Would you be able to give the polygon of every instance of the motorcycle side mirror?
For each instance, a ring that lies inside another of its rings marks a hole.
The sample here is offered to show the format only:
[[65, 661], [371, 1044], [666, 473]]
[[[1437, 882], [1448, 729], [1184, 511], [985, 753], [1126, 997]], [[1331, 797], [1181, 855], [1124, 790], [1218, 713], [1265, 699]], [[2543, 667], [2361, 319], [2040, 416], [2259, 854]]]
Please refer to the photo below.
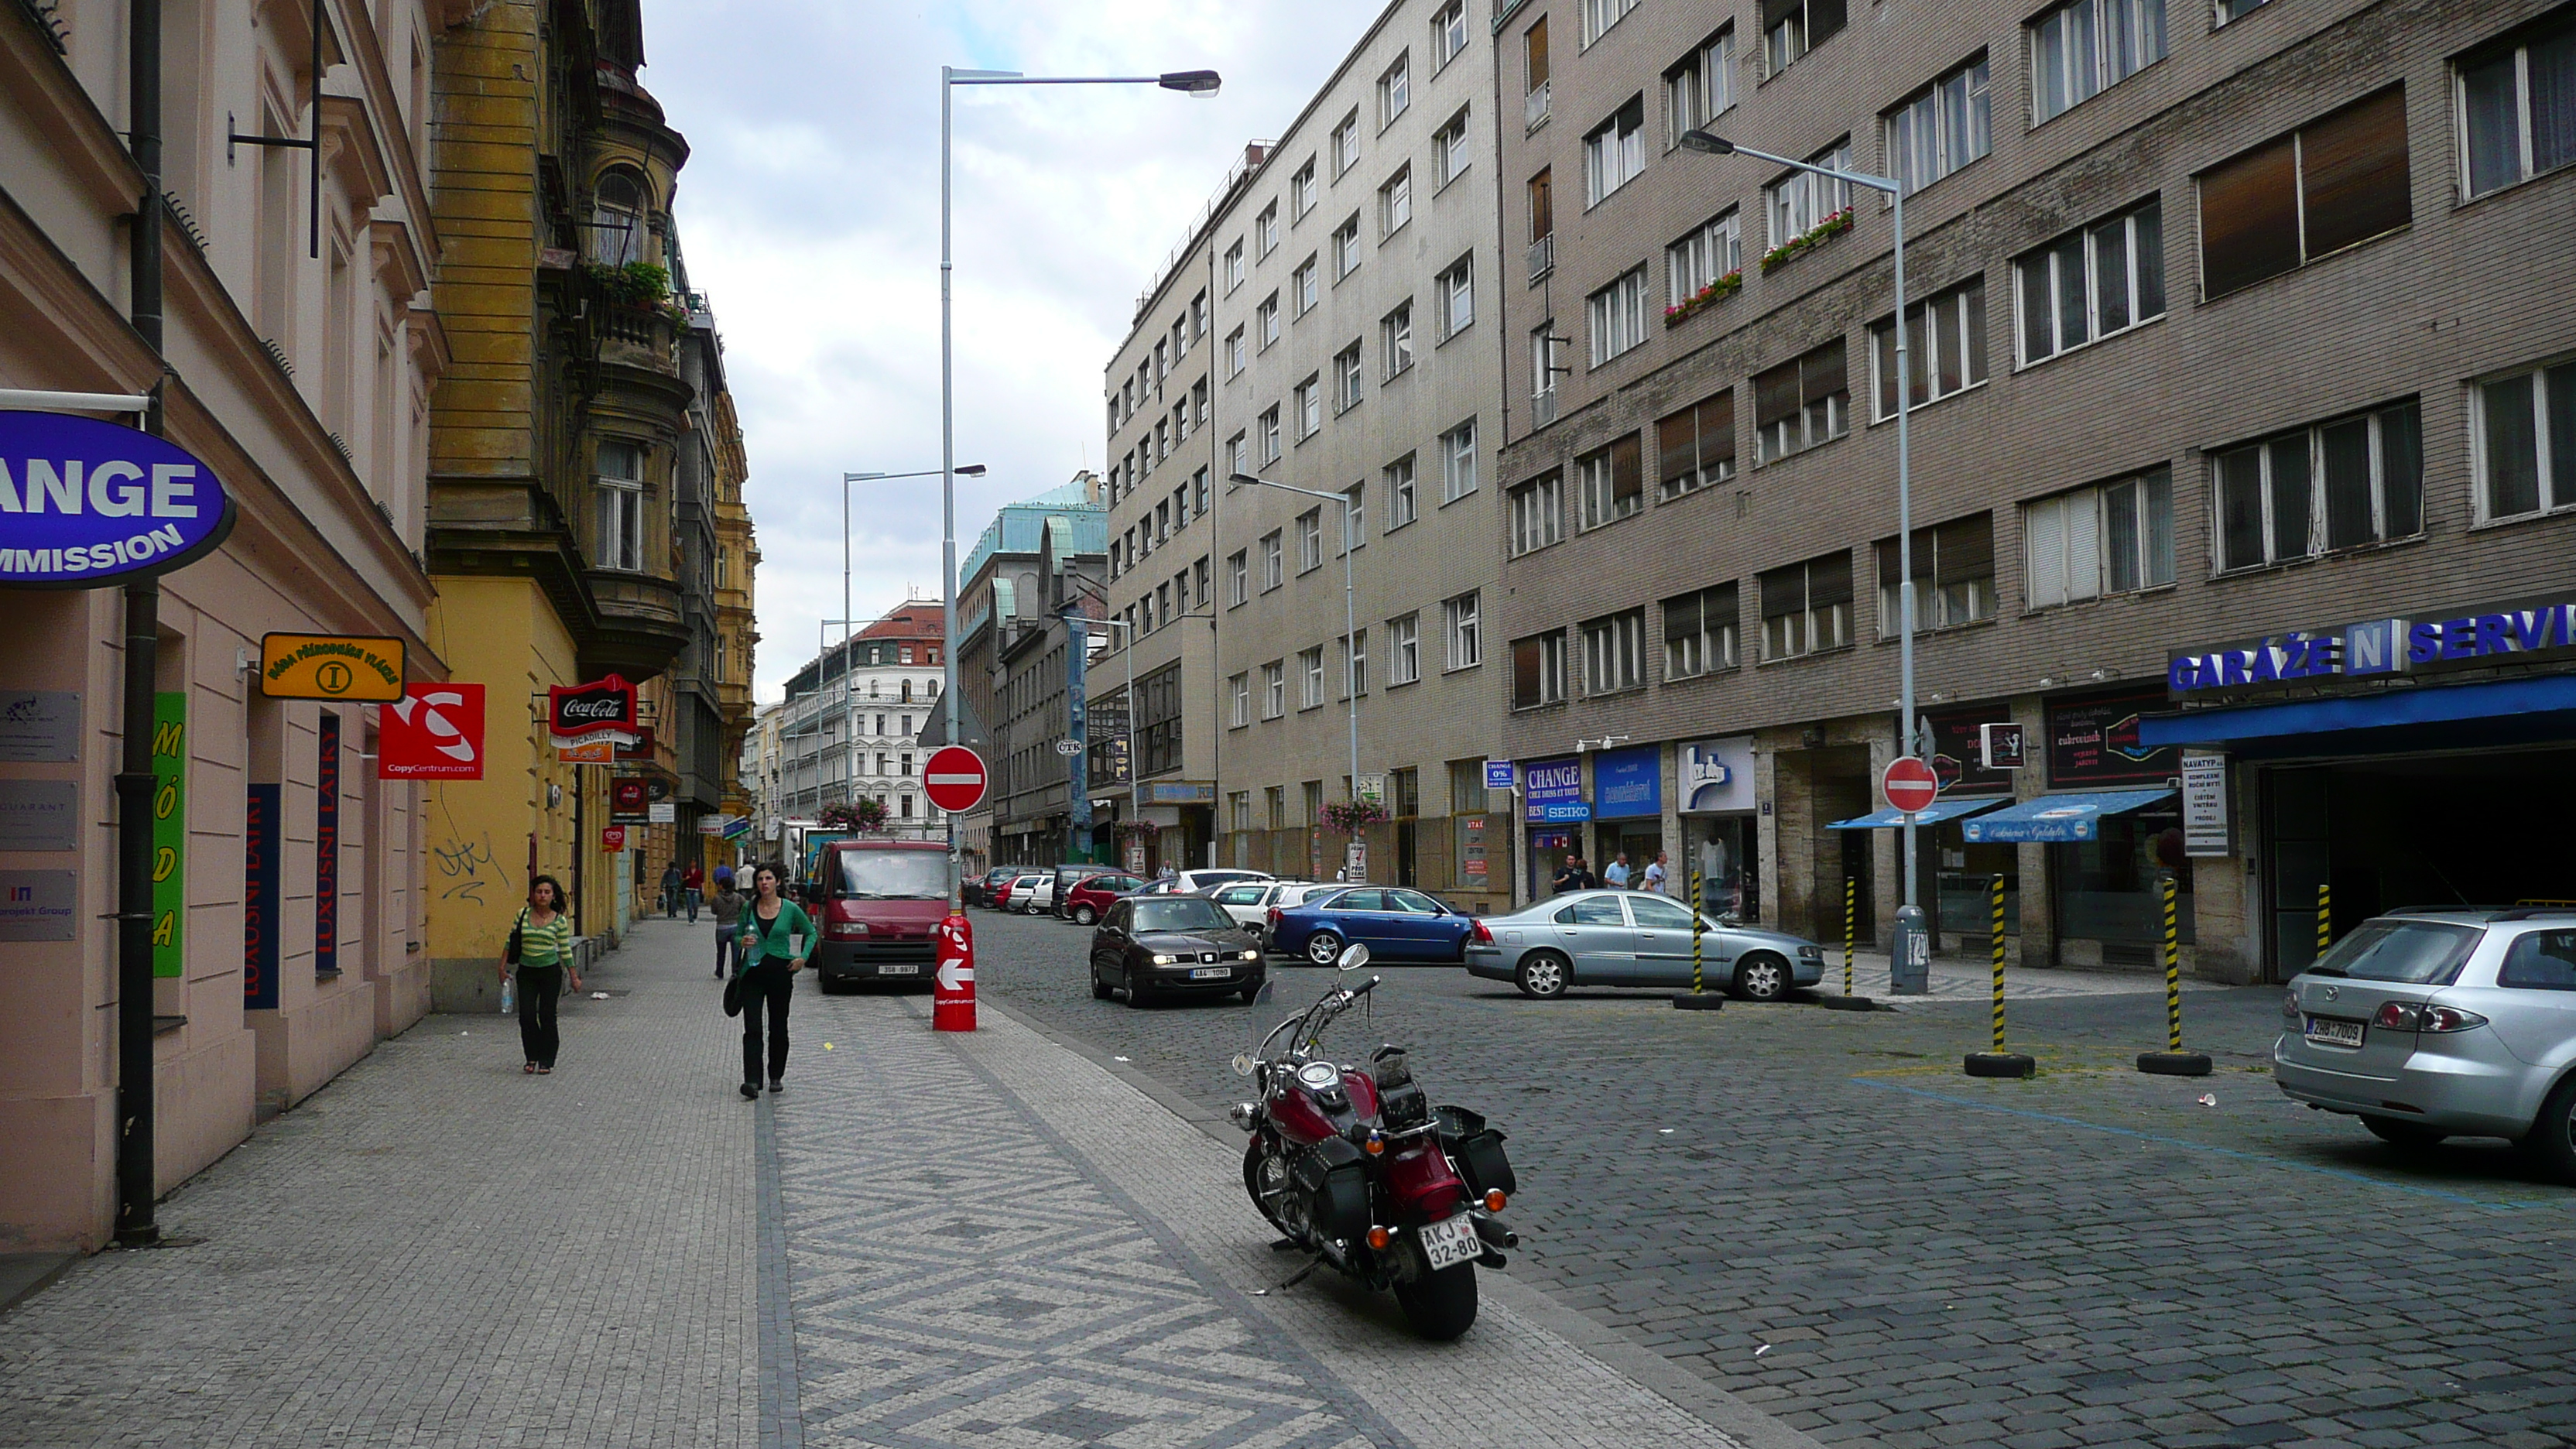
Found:
[[1269, 1004], [1273, 997], [1276, 983], [1265, 980], [1262, 986], [1258, 988], [1251, 1001], [1251, 1005], [1258, 1006]]
[[1253, 1075], [1255, 1067], [1255, 1060], [1250, 1053], [1238, 1053], [1232, 1060], [1231, 1064], [1236, 1074], [1247, 1077]]
[[1337, 966], [1340, 971], [1346, 972], [1355, 971], [1366, 966], [1371, 958], [1370, 951], [1364, 943], [1355, 942], [1347, 946], [1337, 960]]

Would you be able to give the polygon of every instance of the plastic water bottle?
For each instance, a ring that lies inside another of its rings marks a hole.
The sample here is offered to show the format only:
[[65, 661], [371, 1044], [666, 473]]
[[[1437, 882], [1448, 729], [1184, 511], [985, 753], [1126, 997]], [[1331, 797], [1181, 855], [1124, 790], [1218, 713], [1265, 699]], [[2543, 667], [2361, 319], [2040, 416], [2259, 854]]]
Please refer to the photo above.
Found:
[[515, 976], [504, 976], [500, 992], [499, 1005], [499, 1013], [506, 1016], [514, 1013], [515, 1005]]

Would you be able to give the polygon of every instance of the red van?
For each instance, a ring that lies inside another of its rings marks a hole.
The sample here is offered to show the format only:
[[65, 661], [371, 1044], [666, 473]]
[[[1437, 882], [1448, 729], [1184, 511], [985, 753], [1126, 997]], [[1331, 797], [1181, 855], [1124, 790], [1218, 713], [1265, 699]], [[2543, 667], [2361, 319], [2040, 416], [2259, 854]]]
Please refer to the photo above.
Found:
[[847, 982], [930, 983], [935, 960], [934, 930], [947, 913], [947, 848], [944, 842], [842, 838], [824, 845], [805, 884], [808, 908], [822, 933], [811, 960], [823, 990], [833, 990]]

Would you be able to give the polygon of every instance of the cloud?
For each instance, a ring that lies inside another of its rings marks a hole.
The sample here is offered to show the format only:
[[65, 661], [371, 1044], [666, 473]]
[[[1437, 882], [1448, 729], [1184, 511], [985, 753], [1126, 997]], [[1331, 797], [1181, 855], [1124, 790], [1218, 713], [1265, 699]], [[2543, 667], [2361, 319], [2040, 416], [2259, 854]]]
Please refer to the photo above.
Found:
[[[646, 85], [693, 147], [675, 202], [690, 284], [712, 298], [752, 470], [746, 493], [759, 535], [757, 691], [767, 700], [814, 650], [818, 619], [841, 614], [841, 473], [939, 466], [938, 178], [939, 65], [1079, 76], [1217, 68], [1224, 92], [1207, 102], [1144, 86], [960, 88], [954, 102], [957, 461], [987, 463], [990, 476], [958, 482], [956, 530], [962, 558], [998, 507], [1102, 466], [1102, 375], [1142, 292], [1248, 142], [1283, 130], [1383, 7], [1375, 0], [970, 0], [907, 7], [876, 0], [646, 0]], [[864, 619], [940, 587], [941, 525], [937, 478], [851, 485], [851, 612]]]

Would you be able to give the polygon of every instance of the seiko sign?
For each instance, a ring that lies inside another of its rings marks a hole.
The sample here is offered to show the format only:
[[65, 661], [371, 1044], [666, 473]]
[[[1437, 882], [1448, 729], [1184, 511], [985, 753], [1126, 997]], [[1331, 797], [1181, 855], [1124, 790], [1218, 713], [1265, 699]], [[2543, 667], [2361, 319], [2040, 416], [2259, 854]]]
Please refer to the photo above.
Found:
[[635, 687], [614, 674], [597, 681], [570, 687], [549, 688], [551, 732], [559, 744], [617, 736], [633, 738], [637, 711]]
[[2171, 695], [2186, 697], [2301, 684], [2492, 666], [2576, 655], [2576, 602], [2561, 598], [2398, 617], [2377, 618], [2326, 629], [2292, 630], [2250, 641], [2176, 654], [2169, 659], [2168, 686]]
[[234, 524], [234, 507], [210, 466], [169, 442], [134, 429], [89, 418], [38, 412], [0, 412], [0, 586], [40, 588], [95, 588], [168, 571], [191, 562], [219, 545]]

